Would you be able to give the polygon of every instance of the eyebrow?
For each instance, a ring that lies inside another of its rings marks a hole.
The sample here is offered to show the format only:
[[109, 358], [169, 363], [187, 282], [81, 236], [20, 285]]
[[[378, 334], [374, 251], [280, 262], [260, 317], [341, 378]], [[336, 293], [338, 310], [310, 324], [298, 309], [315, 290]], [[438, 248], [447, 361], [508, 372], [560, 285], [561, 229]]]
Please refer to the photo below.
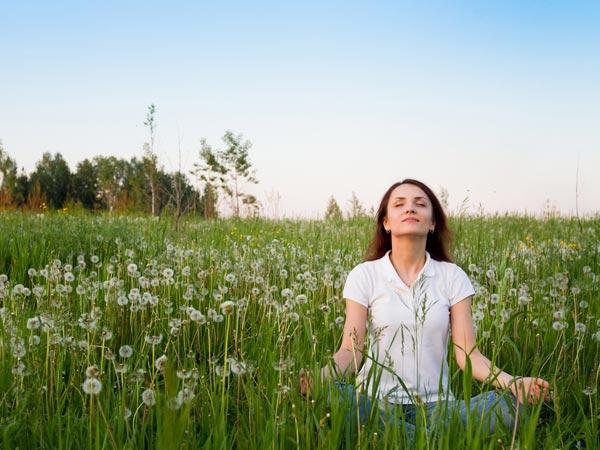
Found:
[[[414, 197], [414, 199], [419, 200], [426, 200], [426, 197], [418, 196], [419, 197]], [[393, 200], [403, 200], [407, 198], [405, 197], [397, 197], [393, 198]]]

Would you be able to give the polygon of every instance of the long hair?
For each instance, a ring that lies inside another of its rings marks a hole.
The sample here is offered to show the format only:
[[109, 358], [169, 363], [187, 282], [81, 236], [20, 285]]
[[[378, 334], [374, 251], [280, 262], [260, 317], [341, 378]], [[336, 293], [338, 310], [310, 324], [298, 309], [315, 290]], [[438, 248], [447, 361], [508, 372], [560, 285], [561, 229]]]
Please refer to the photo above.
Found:
[[432, 190], [422, 182], [414, 179], [405, 179], [391, 185], [385, 193], [381, 201], [377, 212], [375, 232], [364, 258], [365, 261], [370, 261], [378, 259], [384, 256], [388, 250], [392, 249], [391, 240], [391, 234], [386, 233], [383, 223], [387, 213], [387, 207], [391, 194], [396, 187], [406, 183], [414, 185], [422, 189], [426, 194], [432, 205], [435, 224], [434, 232], [427, 235], [426, 250], [432, 258], [441, 261], [452, 262], [448, 252], [448, 248], [451, 238], [451, 233], [448, 227], [446, 216], [440, 202]]

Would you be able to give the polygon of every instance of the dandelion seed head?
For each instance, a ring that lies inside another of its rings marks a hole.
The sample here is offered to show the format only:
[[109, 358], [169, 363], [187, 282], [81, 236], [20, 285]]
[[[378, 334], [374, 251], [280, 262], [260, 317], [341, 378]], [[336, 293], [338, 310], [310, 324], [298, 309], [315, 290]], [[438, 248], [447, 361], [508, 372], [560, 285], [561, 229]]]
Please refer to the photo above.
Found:
[[163, 338], [162, 334], [158, 334], [160, 335], [154, 335], [152, 336], [146, 335], [144, 339], [145, 339], [145, 342], [151, 345], [158, 345], [162, 342]]
[[21, 361], [18, 361], [12, 368], [11, 370], [12, 374], [18, 376], [22, 376], [26, 374], [26, 368], [25, 364]]
[[102, 383], [96, 378], [87, 378], [82, 385], [83, 392], [89, 395], [96, 395], [100, 393], [102, 389]]
[[26, 353], [26, 349], [24, 344], [22, 341], [18, 341], [13, 343], [12, 348], [12, 353], [13, 357], [17, 358], [21, 358], [24, 357]]
[[156, 403], [156, 397], [155, 392], [151, 389], [147, 389], [142, 392], [141, 397], [142, 397], [142, 401], [146, 406], [150, 407], [155, 405]]
[[225, 281], [230, 282], [228, 283], [233, 283], [236, 279], [236, 278], [235, 274], [231, 273], [228, 273], [225, 277]]
[[113, 332], [105, 328], [102, 331], [101, 336], [102, 340], [107, 341], [111, 340], [113, 336]]
[[177, 398], [180, 403], [184, 403], [188, 404], [189, 403], [195, 398], [195, 395], [193, 391], [190, 387], [184, 387], [177, 393]]
[[89, 378], [95, 378], [99, 376], [100, 372], [98, 367], [96, 366], [98, 365], [91, 365], [86, 368], [86, 377]]
[[222, 312], [224, 315], [228, 315], [232, 313], [234, 309], [235, 303], [232, 301], [226, 301], [222, 303], [221, 302], [220, 308]]
[[206, 323], [206, 317], [199, 311], [194, 309], [191, 313], [189, 313], [190, 320], [191, 320], [200, 324], [202, 324]]
[[156, 359], [155, 364], [154, 364], [156, 369], [162, 372], [165, 368], [168, 360], [167, 356], [163, 354], [163, 355]]
[[124, 358], [130, 358], [133, 354], [133, 349], [131, 346], [127, 345], [122, 345], [119, 349], [119, 355]]
[[115, 365], [115, 372], [119, 374], [124, 374], [128, 372], [129, 368], [128, 364], [124, 363], [119, 363]]
[[597, 388], [588, 386], [589, 387], [584, 388], [582, 392], [583, 392], [583, 394], [587, 396], [591, 396], [595, 394], [597, 392]]
[[32, 317], [34, 318], [29, 318], [27, 321], [27, 329], [32, 330], [34, 330], [40, 328], [41, 324], [41, 321], [39, 317]]

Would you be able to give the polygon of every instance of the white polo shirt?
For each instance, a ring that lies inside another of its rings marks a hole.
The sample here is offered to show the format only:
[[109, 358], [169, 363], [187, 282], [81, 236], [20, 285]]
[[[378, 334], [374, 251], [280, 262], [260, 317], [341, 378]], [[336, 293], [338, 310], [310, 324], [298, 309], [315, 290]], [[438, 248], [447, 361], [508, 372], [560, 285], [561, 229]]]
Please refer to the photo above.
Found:
[[[411, 397], [416, 395], [424, 402], [432, 402], [442, 398], [454, 399], [448, 383], [447, 347], [449, 331], [450, 307], [476, 292], [465, 272], [457, 264], [434, 260], [426, 251], [426, 263], [409, 289], [398, 275], [391, 262], [389, 250], [383, 257], [377, 260], [360, 263], [349, 272], [343, 291], [343, 297], [368, 307], [368, 353], [363, 356], [363, 365], [357, 376], [357, 384], [362, 384], [371, 395], [380, 374], [377, 397], [393, 403], [412, 403]], [[397, 378], [402, 380], [410, 396]]]

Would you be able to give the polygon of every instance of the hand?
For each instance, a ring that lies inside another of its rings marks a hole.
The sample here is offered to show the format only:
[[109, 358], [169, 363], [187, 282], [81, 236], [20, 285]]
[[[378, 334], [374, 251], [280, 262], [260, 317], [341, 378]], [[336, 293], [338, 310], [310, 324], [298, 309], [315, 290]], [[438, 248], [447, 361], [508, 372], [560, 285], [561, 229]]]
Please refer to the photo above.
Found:
[[312, 384], [310, 380], [310, 378], [307, 372], [302, 368], [299, 372], [300, 380], [300, 391], [301, 395], [305, 396], [310, 395], [312, 388]]
[[517, 399], [519, 403], [524, 403], [533, 404], [541, 399], [546, 400], [550, 400], [550, 392], [551, 386], [547, 381], [541, 378], [531, 377], [522, 377], [514, 380], [510, 385], [510, 389]]

